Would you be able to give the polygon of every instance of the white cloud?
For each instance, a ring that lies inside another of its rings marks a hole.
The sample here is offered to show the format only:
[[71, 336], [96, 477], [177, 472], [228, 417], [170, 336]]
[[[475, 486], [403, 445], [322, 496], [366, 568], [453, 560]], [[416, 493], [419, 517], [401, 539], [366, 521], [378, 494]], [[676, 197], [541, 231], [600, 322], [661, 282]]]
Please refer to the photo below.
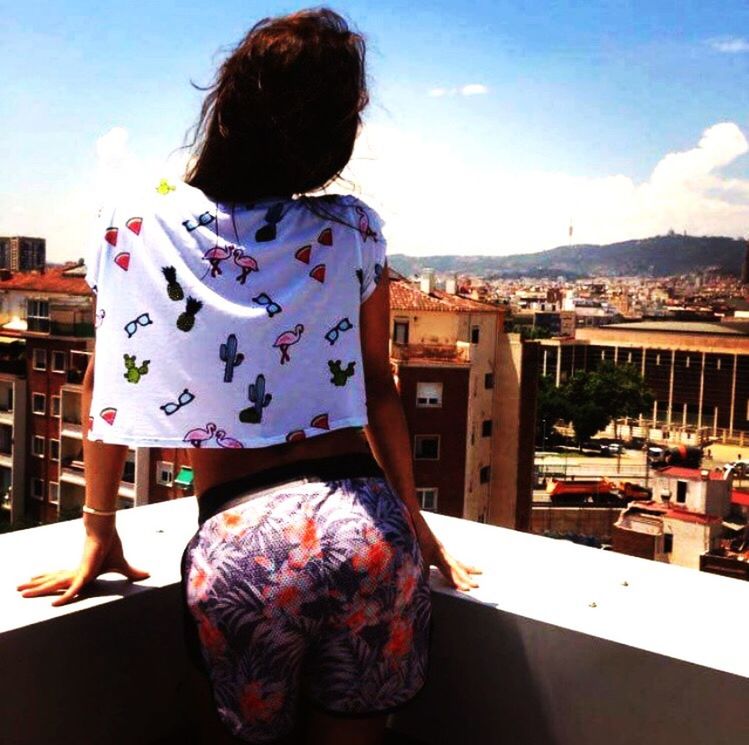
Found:
[[745, 53], [749, 52], [749, 40], [738, 37], [723, 37], [709, 40], [710, 46], [717, 51], [730, 54]]
[[488, 87], [482, 84], [472, 83], [474, 84], [468, 84], [461, 87], [460, 90], [461, 95], [465, 96], [482, 95], [488, 93]]
[[749, 179], [723, 177], [719, 171], [749, 151], [747, 139], [736, 124], [724, 121], [707, 129], [695, 147], [663, 155], [647, 180], [638, 183], [622, 173], [593, 178], [548, 171], [504, 171], [466, 160], [454, 147], [392, 128], [369, 124], [363, 132], [346, 176], [360, 187], [361, 196], [379, 209], [386, 220], [390, 251], [416, 255], [453, 253], [501, 255], [542, 250], [566, 243], [569, 224], [572, 215], [575, 242], [605, 243], [666, 233], [670, 228], [695, 234], [744, 235], [749, 225]]
[[441, 87], [437, 87], [430, 89], [427, 93], [428, 96], [437, 98], [446, 97], [453, 97], [457, 95], [468, 96], [482, 95], [487, 94], [489, 90], [486, 85], [478, 83], [473, 83], [451, 88]]

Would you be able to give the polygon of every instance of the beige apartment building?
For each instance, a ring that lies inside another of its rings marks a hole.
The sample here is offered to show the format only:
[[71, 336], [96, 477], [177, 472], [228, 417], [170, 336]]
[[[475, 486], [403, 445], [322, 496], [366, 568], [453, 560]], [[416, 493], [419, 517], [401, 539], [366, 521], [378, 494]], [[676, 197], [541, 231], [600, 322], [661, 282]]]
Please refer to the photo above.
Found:
[[436, 289], [432, 273], [427, 273], [418, 285], [391, 271], [391, 354], [400, 383], [401, 394], [412, 437], [415, 476], [424, 507], [455, 516], [523, 529], [529, 527], [535, 408], [537, 345], [521, 343], [519, 335], [504, 333], [504, 309], [458, 295], [456, 280], [448, 280], [445, 291]]

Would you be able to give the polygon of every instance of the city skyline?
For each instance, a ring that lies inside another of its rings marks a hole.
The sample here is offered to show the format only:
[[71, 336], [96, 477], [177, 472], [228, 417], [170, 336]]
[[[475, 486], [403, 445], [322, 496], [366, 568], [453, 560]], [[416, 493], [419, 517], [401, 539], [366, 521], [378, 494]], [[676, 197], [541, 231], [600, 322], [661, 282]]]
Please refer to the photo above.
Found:
[[[749, 10], [742, 2], [726, 2], [719, 18], [698, 2], [675, 3], [660, 1], [634, 9], [603, 2], [536, 8], [520, 2], [474, 3], [469, 10], [448, 1], [417, 9], [389, 1], [373, 9], [360, 2], [335, 3], [368, 37], [372, 103], [348, 176], [384, 215], [391, 252], [418, 255], [453, 253], [498, 255], [547, 249], [567, 242], [571, 222], [574, 242], [604, 243], [683, 229], [694, 234], [743, 235], [749, 218], [749, 160], [746, 155], [749, 101], [742, 85], [749, 61], [749, 41], [731, 30], [748, 26]], [[221, 55], [259, 16], [291, 10], [286, 4], [222, 2], [208, 15], [203, 7], [161, 3], [157, 9], [138, 2], [113, 8], [76, 0], [63, 8], [42, 2], [14, 8], [5, 18], [0, 59], [7, 73], [0, 90], [9, 108], [3, 124], [2, 148], [8, 174], [0, 198], [0, 234], [46, 237], [50, 261], [74, 260], [85, 253], [89, 219], [98, 197], [114, 181], [161, 172], [170, 153], [172, 174], [186, 155], [178, 151], [195, 119], [201, 96], [189, 83], [207, 84]]]

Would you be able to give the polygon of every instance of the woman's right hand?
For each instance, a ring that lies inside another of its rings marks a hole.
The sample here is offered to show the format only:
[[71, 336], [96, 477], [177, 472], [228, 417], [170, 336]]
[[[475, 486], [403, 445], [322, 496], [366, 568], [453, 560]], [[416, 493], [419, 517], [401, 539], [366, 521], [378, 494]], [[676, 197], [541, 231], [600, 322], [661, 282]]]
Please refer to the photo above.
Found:
[[[77, 570], [60, 570], [39, 575], [17, 587], [24, 597], [35, 597], [63, 593], [51, 605], [60, 606], [68, 603], [88, 584], [104, 573], [115, 572], [122, 574], [130, 581], [137, 581], [149, 578], [149, 573], [132, 567], [125, 558], [120, 538], [113, 524], [109, 526], [101, 524], [95, 525], [88, 524], [82, 559]], [[90, 522], [99, 521], [103, 523], [103, 518], [96, 516]]]
[[414, 520], [417, 538], [419, 543], [424, 561], [427, 566], [436, 566], [442, 575], [453, 588], [465, 591], [478, 587], [478, 583], [474, 581], [472, 575], [483, 573], [479, 568], [465, 564], [449, 554], [442, 544], [436, 537], [420, 513]]

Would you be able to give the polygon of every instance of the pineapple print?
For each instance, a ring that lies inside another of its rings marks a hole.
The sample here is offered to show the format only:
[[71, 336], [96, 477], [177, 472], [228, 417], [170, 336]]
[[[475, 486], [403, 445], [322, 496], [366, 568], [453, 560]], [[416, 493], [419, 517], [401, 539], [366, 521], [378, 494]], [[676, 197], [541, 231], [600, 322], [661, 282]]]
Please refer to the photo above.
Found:
[[181, 286], [176, 279], [176, 269], [172, 266], [162, 267], [162, 272], [167, 282], [167, 291], [169, 298], [173, 301], [181, 301], [184, 297], [184, 293]]
[[179, 315], [176, 324], [179, 329], [185, 332], [189, 332], [193, 328], [196, 314], [203, 307], [203, 303], [190, 296], [187, 298], [185, 311]]

